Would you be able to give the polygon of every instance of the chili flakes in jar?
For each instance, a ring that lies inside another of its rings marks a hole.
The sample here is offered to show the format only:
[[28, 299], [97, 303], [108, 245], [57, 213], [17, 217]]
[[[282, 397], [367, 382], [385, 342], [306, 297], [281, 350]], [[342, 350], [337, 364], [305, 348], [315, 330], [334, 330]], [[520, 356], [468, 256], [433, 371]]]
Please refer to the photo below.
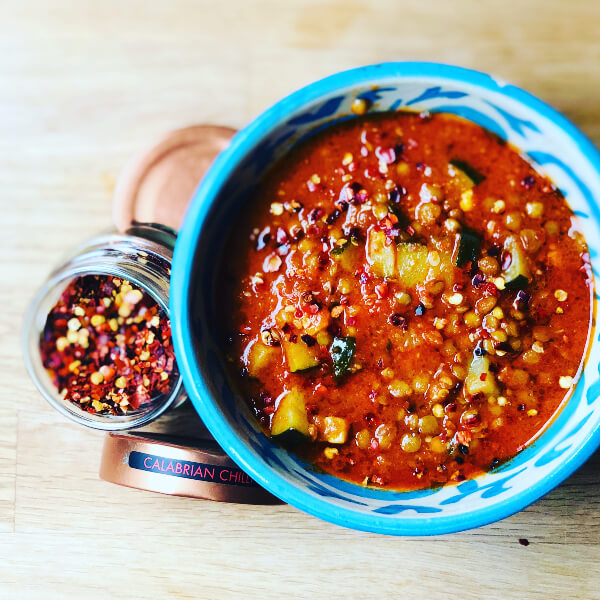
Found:
[[43, 364], [62, 398], [90, 413], [120, 415], [133, 411], [148, 403], [160, 394], [168, 394], [178, 375], [171, 335], [170, 322], [164, 311], [155, 300], [127, 280], [107, 275], [85, 275], [72, 280], [48, 315], [40, 340], [40, 350]]

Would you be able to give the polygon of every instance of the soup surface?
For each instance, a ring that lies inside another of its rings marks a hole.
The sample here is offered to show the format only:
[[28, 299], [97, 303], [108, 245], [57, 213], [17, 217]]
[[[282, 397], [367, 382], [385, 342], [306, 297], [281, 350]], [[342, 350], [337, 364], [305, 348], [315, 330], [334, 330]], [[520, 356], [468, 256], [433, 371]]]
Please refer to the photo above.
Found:
[[491, 469], [517, 453], [546, 426], [574, 385], [585, 350], [590, 324], [591, 275], [586, 244], [561, 193], [510, 146], [478, 126], [448, 114], [422, 115], [402, 112], [363, 116], [330, 127], [302, 143], [272, 167], [248, 200], [247, 208], [236, 224], [223, 261], [223, 286], [219, 292], [228, 329], [224, 341], [238, 387], [267, 434], [328, 473], [360, 484], [397, 489], [413, 489], [461, 481]]

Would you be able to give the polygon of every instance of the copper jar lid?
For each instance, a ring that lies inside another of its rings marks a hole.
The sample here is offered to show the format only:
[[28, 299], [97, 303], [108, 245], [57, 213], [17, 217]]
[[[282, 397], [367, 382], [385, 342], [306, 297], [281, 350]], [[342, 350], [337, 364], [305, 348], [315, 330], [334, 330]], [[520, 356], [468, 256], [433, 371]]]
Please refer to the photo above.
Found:
[[105, 439], [100, 470], [100, 476], [103, 480], [125, 486], [166, 494], [237, 503], [274, 504], [281, 502], [262, 488], [234, 463], [213, 440], [193, 440], [153, 433], [111, 433]]
[[190, 200], [198, 184], [218, 154], [227, 147], [236, 131], [228, 127], [211, 125], [196, 125], [170, 132], [164, 136], [153, 146], [132, 158], [121, 173], [116, 185], [113, 202], [113, 219], [119, 231], [126, 231], [134, 222], [147, 223], [156, 223], [178, 231]]

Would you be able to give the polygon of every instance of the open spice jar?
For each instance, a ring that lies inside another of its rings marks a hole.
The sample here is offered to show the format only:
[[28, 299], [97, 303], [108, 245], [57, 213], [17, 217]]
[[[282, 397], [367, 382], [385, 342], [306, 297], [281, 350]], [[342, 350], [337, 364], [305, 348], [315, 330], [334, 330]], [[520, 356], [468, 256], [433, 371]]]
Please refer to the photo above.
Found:
[[111, 432], [105, 438], [100, 471], [101, 479], [118, 484], [162, 493], [222, 501], [267, 504], [279, 502], [244, 473], [215, 442], [203, 435], [182, 437], [172, 422], [163, 435], [149, 432], [121, 433], [126, 430], [145, 426], [171, 408], [179, 406], [186, 399], [173, 348], [169, 310], [169, 286], [176, 233], [195, 188], [217, 154], [226, 147], [235, 131], [230, 128], [210, 125], [197, 125], [168, 133], [158, 143], [132, 159], [118, 180], [113, 201], [113, 214], [116, 231], [101, 235], [76, 248], [50, 275], [30, 305], [24, 319], [23, 348], [27, 369], [41, 393], [57, 410], [79, 424]]
[[109, 431], [132, 429], [148, 424], [169, 409], [182, 403], [186, 397], [175, 359], [169, 320], [169, 289], [172, 257], [176, 239], [176, 229], [182, 222], [186, 208], [196, 186], [217, 154], [227, 146], [235, 131], [227, 127], [199, 125], [170, 132], [150, 148], [133, 157], [120, 176], [113, 200], [113, 215], [116, 231], [101, 235], [74, 249], [62, 265], [52, 272], [30, 305], [24, 320], [23, 347], [26, 366], [34, 382], [47, 400], [64, 415], [83, 425]]
[[64, 264], [53, 271], [29, 307], [23, 337], [25, 361], [30, 374], [42, 394], [60, 412], [81, 424], [99, 429], [116, 431], [138, 427], [148, 423], [186, 398], [175, 360], [171, 338], [168, 303], [171, 261], [176, 235], [172, 230], [160, 225], [135, 223], [124, 233], [111, 233], [99, 236], [74, 250]]

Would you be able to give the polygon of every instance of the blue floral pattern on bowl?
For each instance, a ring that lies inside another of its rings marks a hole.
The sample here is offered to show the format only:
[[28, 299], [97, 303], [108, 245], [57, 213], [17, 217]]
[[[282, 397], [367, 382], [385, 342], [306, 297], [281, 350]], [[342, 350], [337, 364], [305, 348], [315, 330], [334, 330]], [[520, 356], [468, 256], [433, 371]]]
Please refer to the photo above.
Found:
[[294, 144], [336, 121], [351, 118], [350, 104], [357, 98], [367, 99], [372, 111], [409, 110], [455, 113], [484, 127], [516, 146], [561, 188], [578, 219], [588, 242], [594, 275], [598, 277], [600, 240], [599, 209], [595, 198], [600, 198], [600, 155], [593, 145], [559, 113], [524, 91], [484, 74], [459, 68], [429, 63], [391, 63], [365, 67], [334, 75], [298, 91], [265, 112], [235, 137], [230, 147], [217, 160], [196, 192], [176, 247], [172, 283], [171, 311], [179, 365], [191, 400], [211, 432], [233, 459], [267, 489], [287, 502], [318, 517], [347, 527], [398, 535], [429, 535], [463, 530], [498, 520], [518, 511], [546, 493], [582, 464], [600, 444], [600, 346], [592, 330], [588, 358], [571, 397], [549, 427], [515, 458], [487, 475], [452, 486], [404, 493], [357, 486], [318, 471], [270, 441], [262, 432], [241, 399], [233, 392], [224, 372], [214, 329], [216, 309], [213, 292], [218, 275], [218, 257], [228, 222], [260, 175]]

